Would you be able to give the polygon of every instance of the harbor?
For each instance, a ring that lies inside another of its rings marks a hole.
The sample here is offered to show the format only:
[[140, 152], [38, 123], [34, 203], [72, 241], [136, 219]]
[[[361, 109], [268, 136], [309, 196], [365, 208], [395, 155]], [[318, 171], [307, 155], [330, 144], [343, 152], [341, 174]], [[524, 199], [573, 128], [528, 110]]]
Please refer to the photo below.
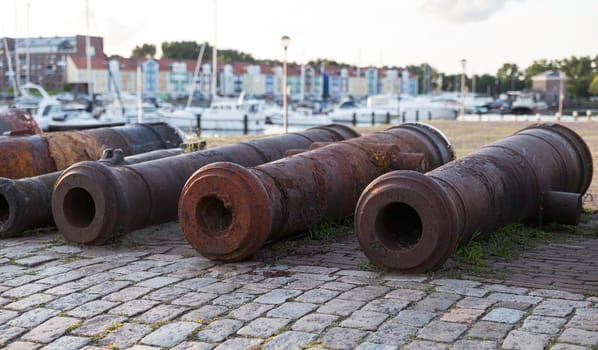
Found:
[[588, 0], [567, 4], [558, 1], [462, 0], [303, 2], [215, 0], [155, 2], [29, 0], [3, 4], [0, 13], [0, 349], [63, 350], [220, 350], [255, 349], [460, 350], [595, 350], [598, 346], [598, 92], [598, 43], [589, 38], [598, 3]]

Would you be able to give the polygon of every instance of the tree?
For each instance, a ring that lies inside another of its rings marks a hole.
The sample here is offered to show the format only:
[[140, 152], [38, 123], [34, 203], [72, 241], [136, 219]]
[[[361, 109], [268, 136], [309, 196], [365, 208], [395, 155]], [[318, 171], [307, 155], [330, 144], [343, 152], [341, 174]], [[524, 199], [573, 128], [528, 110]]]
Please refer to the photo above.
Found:
[[495, 88], [495, 84], [496, 78], [493, 76], [488, 74], [484, 74], [476, 77], [476, 91], [479, 93], [485, 94], [492, 95], [496, 94]]
[[499, 68], [496, 75], [500, 82], [499, 86], [501, 91], [514, 90], [518, 90], [523, 89], [526, 85], [522, 78], [523, 78], [523, 74], [519, 69], [517, 65], [513, 63], [504, 63], [501, 68]]
[[589, 56], [580, 57], [573, 56], [570, 58], [559, 61], [559, 69], [565, 73], [567, 78], [566, 83], [566, 87], [568, 94], [578, 97], [587, 97], [588, 93], [588, 88], [595, 74], [592, 65], [592, 61]]
[[598, 96], [598, 75], [595, 75], [593, 79], [588, 88], [588, 91], [589, 95], [596, 96]]
[[[187, 59], [192, 60], [196, 59], [199, 54], [200, 50], [200, 46], [197, 42], [193, 41], [175, 41], [171, 42], [162, 42], [161, 46], [162, 50], [162, 58], [173, 59]], [[205, 57], [211, 57], [211, 49], [209, 53], [206, 47], [204, 54]]]
[[547, 61], [545, 58], [540, 60], [534, 60], [531, 66], [526, 68], [525, 73], [525, 81], [527, 85], [531, 87], [532, 83], [531, 78], [539, 74], [549, 71], [557, 70], [558, 68], [557, 62], [553, 61]]
[[131, 54], [131, 58], [152, 58], [155, 56], [156, 52], [156, 46], [152, 44], [149, 44], [145, 43], [140, 46], [139, 45], [134, 48]]
[[257, 62], [255, 58], [250, 54], [244, 52], [231, 49], [224, 49], [218, 51], [218, 60], [225, 62], [242, 62], [253, 63]]

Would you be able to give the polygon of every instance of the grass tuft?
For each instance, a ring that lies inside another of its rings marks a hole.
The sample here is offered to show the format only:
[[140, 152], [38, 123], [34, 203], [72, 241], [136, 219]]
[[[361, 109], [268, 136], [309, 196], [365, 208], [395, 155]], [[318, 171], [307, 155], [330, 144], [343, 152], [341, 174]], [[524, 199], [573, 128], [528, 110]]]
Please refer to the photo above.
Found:
[[335, 241], [347, 237], [353, 233], [353, 217], [348, 217], [343, 220], [339, 222], [333, 221], [328, 220], [320, 223], [310, 228], [307, 234], [307, 238], [311, 240], [318, 241]]

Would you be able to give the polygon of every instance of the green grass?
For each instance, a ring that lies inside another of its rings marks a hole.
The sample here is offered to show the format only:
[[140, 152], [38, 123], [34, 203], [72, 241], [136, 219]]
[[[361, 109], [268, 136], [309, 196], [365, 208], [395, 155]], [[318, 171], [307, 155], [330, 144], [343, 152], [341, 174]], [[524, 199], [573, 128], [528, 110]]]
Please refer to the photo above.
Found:
[[382, 269], [374, 265], [368, 261], [360, 261], [358, 264], [358, 270], [362, 271], [379, 272], [385, 272]]
[[474, 239], [467, 244], [459, 247], [454, 255], [457, 269], [467, 269], [473, 272], [483, 272], [487, 266], [486, 258], [498, 257], [507, 260], [512, 260], [516, 258], [524, 252], [544, 243], [557, 242], [564, 241], [571, 237], [570, 233], [577, 233], [578, 229], [571, 226], [553, 224], [541, 227], [534, 227], [521, 224], [510, 224], [490, 234], [484, 235], [474, 235]]
[[346, 237], [353, 234], [353, 217], [349, 217], [339, 222], [327, 220], [316, 225], [310, 228], [307, 234], [306, 238], [310, 240], [319, 241], [335, 241]]

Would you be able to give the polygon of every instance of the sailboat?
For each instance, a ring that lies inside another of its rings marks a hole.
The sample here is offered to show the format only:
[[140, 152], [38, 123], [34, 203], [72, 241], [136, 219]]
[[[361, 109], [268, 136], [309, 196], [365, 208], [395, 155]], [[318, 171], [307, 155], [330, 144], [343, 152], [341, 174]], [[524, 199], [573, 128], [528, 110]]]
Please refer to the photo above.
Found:
[[[263, 101], [245, 99], [245, 92], [241, 93], [238, 99], [221, 97], [217, 96], [217, 50], [216, 46], [217, 22], [217, 2], [214, 0], [214, 44], [212, 50], [212, 61], [211, 78], [210, 105], [207, 109], [196, 111], [198, 129], [212, 133], [223, 134], [234, 134], [263, 133], [265, 127], [266, 117], [264, 113], [265, 105]], [[196, 72], [198, 72], [198, 67], [201, 63], [201, 57], [204, 51], [200, 49], [200, 56], [197, 63]]]

